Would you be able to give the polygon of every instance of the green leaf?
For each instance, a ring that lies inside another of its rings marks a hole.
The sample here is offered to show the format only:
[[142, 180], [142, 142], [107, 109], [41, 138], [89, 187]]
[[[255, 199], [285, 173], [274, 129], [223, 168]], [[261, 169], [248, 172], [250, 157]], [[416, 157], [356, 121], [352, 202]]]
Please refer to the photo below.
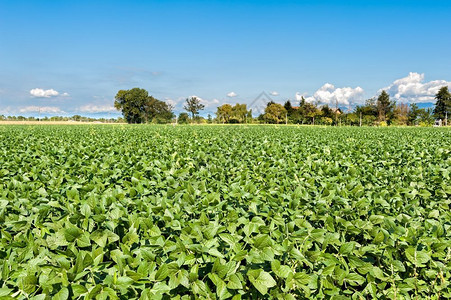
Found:
[[266, 295], [268, 291], [268, 289], [275, 286], [276, 282], [270, 274], [260, 269], [261, 270], [252, 270], [248, 272], [248, 276], [250, 281], [253, 285], [262, 295]]
[[78, 284], [72, 284], [71, 287], [71, 289], [74, 295], [74, 297], [77, 297], [84, 294], [88, 292], [87, 288], [85, 286]]
[[169, 274], [169, 269], [167, 264], [163, 264], [158, 270], [155, 275], [155, 280], [160, 281], [164, 280]]
[[153, 237], [156, 237], [161, 236], [161, 232], [158, 226], [154, 225], [153, 225], [151, 229], [148, 230], [148, 234]]
[[426, 264], [431, 258], [428, 253], [427, 253], [423, 251], [418, 251], [416, 254], [416, 258], [418, 263], [421, 264]]
[[412, 263], [417, 266], [422, 266], [426, 263], [431, 259], [429, 255], [426, 252], [422, 251], [415, 251], [417, 250], [413, 247], [409, 247], [411, 248], [406, 249], [405, 253], [408, 260]]
[[395, 270], [401, 272], [405, 272], [406, 270], [404, 265], [401, 261], [397, 260], [396, 260], [392, 261], [392, 263], [393, 265]]
[[258, 235], [258, 236], [254, 238], [254, 247], [256, 247], [258, 249], [262, 249], [272, 245], [272, 241], [270, 237], [267, 235]]
[[0, 297], [7, 296], [14, 290], [8, 288], [2, 287], [4, 288], [0, 288]]
[[310, 275], [300, 272], [298, 272], [294, 274], [293, 278], [298, 286], [301, 286], [308, 285], [311, 279]]
[[345, 243], [340, 247], [339, 252], [340, 254], [345, 255], [350, 253], [354, 250], [355, 244], [355, 242], [349, 242]]
[[285, 265], [281, 265], [279, 261], [277, 260], [273, 260], [275, 261], [271, 262], [271, 268], [272, 270], [276, 275], [277, 276], [281, 278], [286, 278], [291, 274], [293, 273], [290, 267]]
[[273, 261], [274, 259], [274, 252], [271, 247], [266, 247], [260, 252], [260, 256], [263, 260], [268, 261]]
[[232, 289], [240, 290], [243, 289], [242, 283], [238, 276], [236, 274], [232, 274], [229, 278], [228, 276], [227, 288]]
[[98, 245], [103, 248], [106, 246], [108, 236], [104, 232], [100, 230], [95, 230], [90, 236], [91, 239]]
[[365, 278], [362, 276], [356, 273], [350, 273], [346, 275], [345, 279], [351, 282], [351, 284], [354, 283], [361, 285], [365, 282]]
[[[217, 277], [214, 283], [216, 286], [216, 293], [219, 298], [220, 299], [224, 299], [228, 298], [232, 296], [232, 294], [228, 291], [226, 283], [221, 279], [218, 277]], [[215, 275], [214, 273], [213, 275]]]
[[208, 250], [208, 253], [213, 256], [222, 258], [225, 256], [216, 249], [218, 248], [212, 248]]
[[53, 296], [52, 300], [65, 300], [69, 298], [69, 290], [65, 287], [63, 287], [60, 291]]
[[82, 232], [79, 228], [72, 226], [70, 227], [65, 229], [64, 231], [64, 235], [66, 239], [68, 242], [72, 242], [76, 240], [82, 233]]
[[67, 190], [66, 194], [68, 199], [71, 200], [79, 201], [80, 200], [79, 195], [79, 194], [78, 190], [74, 189], [69, 189], [71, 190]]
[[36, 276], [32, 275], [30, 275], [23, 277], [20, 281], [19, 288], [27, 294], [31, 294], [36, 288], [37, 282], [38, 282]]

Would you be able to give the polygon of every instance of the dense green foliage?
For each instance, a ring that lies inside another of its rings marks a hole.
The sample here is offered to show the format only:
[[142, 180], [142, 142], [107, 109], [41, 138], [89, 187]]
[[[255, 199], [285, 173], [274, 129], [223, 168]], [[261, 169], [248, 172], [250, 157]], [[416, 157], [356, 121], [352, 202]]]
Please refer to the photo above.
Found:
[[218, 123], [247, 123], [248, 121], [252, 121], [252, 110], [248, 110], [246, 104], [241, 104], [237, 103], [233, 106], [229, 104], [224, 104], [218, 107], [216, 114]]
[[283, 105], [276, 103], [268, 103], [267, 107], [265, 108], [265, 112], [263, 116], [263, 118], [267, 123], [274, 124], [282, 123], [286, 120], [287, 116], [287, 112]]
[[195, 118], [199, 113], [199, 112], [205, 108], [205, 105], [201, 103], [200, 99], [196, 97], [192, 96], [194, 97], [187, 98], [184, 107], [185, 110], [191, 113], [192, 117], [192, 120], [196, 119]]
[[451, 130], [446, 128], [333, 128], [282, 126], [173, 126], [92, 125], [88, 126], [0, 126], [0, 298], [66, 299], [70, 298], [125, 299], [157, 299], [162, 297], [226, 299], [273, 298], [295, 299], [352, 298], [402, 299], [451, 298], [451, 184]]
[[115, 101], [114, 104], [115, 108], [121, 111], [126, 121], [133, 124], [140, 123], [169, 123], [174, 116], [171, 106], [164, 102], [154, 98], [153, 96], [149, 96], [147, 91], [144, 89], [134, 88], [129, 90], [119, 90], [115, 97]]
[[386, 121], [389, 116], [392, 112], [395, 106], [395, 102], [391, 101], [390, 102], [390, 98], [388, 94], [385, 90], [383, 90], [376, 100], [376, 106], [377, 108], [379, 121]]
[[435, 97], [436, 101], [435, 107], [434, 109], [434, 113], [436, 117], [443, 120], [447, 118], [448, 118], [448, 114], [451, 114], [451, 94], [449, 91], [447, 86], [443, 86], [437, 93]]

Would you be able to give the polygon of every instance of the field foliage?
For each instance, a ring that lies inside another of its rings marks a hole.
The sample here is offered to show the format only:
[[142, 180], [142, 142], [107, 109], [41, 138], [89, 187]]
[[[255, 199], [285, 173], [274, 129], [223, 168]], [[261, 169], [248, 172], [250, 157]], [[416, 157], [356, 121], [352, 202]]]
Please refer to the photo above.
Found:
[[43, 299], [134, 299], [176, 298], [245, 299], [275, 298], [284, 299], [369, 299], [442, 299], [451, 297], [451, 179], [451, 130], [439, 128], [333, 128], [282, 126], [98, 126], [5, 126], [0, 128], [0, 298]]

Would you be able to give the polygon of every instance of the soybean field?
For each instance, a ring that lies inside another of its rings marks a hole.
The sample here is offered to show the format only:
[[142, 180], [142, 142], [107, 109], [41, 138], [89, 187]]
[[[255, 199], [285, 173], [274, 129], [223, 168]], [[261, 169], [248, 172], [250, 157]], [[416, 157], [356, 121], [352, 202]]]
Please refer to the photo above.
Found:
[[70, 126], [58, 125], [0, 125], [0, 299], [441, 299], [451, 298], [451, 128], [368, 128], [293, 126], [245, 126], [91, 125]]

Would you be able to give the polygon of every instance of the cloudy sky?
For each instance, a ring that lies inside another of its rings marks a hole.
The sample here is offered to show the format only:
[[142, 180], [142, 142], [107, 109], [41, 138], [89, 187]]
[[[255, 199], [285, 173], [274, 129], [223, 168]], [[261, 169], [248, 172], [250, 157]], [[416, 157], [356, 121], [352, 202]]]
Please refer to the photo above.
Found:
[[0, 114], [31, 115], [38, 113], [52, 115], [118, 115], [113, 108], [114, 97], [118, 90], [136, 87], [145, 88], [155, 97], [173, 104], [177, 112], [183, 111], [183, 100], [190, 96], [198, 96], [206, 106], [205, 113], [213, 113], [218, 105], [225, 103], [250, 103], [263, 92], [278, 103], [290, 98], [294, 104], [303, 96], [309, 101], [345, 105], [360, 103], [385, 89], [399, 102], [433, 102], [433, 96], [442, 85], [451, 86], [451, 17], [451, 1], [345, 1], [261, 1], [73, 1], [0, 1]]

